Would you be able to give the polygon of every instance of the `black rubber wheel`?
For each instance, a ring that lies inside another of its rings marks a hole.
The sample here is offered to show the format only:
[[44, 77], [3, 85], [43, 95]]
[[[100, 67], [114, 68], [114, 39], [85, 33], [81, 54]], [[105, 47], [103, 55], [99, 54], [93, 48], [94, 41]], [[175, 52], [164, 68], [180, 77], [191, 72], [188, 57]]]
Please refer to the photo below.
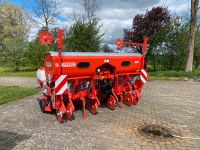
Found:
[[39, 99], [38, 100], [38, 101], [40, 108], [43, 113], [45, 113], [45, 102]]

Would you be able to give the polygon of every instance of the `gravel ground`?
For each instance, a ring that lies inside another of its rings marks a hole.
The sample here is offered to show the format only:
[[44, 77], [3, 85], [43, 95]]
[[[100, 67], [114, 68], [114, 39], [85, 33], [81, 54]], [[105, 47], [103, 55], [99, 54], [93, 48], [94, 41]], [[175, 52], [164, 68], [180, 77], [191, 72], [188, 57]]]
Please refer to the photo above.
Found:
[[39, 87], [39, 84], [37, 83], [37, 79], [32, 77], [0, 77], [0, 85], [11, 86], [17, 86], [30, 88], [34, 88]]
[[175, 138], [170, 140], [157, 140], [146, 138], [138, 133], [138, 128], [146, 124], [159, 124], [169, 128], [179, 135], [183, 136], [196, 137], [200, 136], [200, 83], [191, 82], [169, 81], [149, 81], [145, 86], [143, 92], [143, 96], [138, 105], [129, 107], [124, 105], [122, 110], [118, 107], [113, 111], [109, 110], [106, 108], [98, 108], [98, 115], [92, 115], [87, 110], [87, 118], [84, 122], [81, 110], [77, 110], [74, 114], [75, 116], [75, 120], [66, 122], [62, 124], [57, 122], [55, 115], [51, 114], [45, 114], [41, 113], [36, 99], [37, 99], [38, 95], [31, 96], [24, 99], [8, 103], [0, 106], [0, 150], [15, 149], [21, 150], [24, 149], [57, 149], [70, 150], [75, 149], [79, 150], [88, 149], [112, 150], [123, 149], [138, 150], [142, 149], [147, 150], [161, 150], [165, 149], [170, 150], [176, 149], [183, 150], [200, 150], [200, 140], [196, 140]]

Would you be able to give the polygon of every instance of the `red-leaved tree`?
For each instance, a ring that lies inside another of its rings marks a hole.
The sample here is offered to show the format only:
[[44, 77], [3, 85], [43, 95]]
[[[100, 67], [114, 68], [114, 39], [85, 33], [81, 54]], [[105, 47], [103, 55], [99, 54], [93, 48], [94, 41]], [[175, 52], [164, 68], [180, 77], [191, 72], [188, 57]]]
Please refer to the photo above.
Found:
[[124, 29], [124, 40], [126, 41], [143, 42], [143, 37], [146, 36], [148, 37], [149, 41], [148, 40], [150, 54], [154, 63], [154, 71], [155, 69], [156, 59], [155, 57], [155, 53], [154, 51], [157, 44], [163, 42], [164, 38], [164, 34], [158, 38], [158, 35], [160, 35], [160, 32], [165, 33], [162, 31], [164, 31], [169, 27], [170, 23], [170, 15], [168, 10], [169, 9], [164, 7], [158, 6], [160, 7], [154, 7], [150, 10], [147, 10], [145, 14], [139, 14], [134, 17], [133, 22], [132, 29]]
[[126, 31], [124, 38], [126, 40], [139, 42], [143, 41], [143, 38], [145, 35], [149, 37], [150, 38], [158, 32], [169, 26], [170, 20], [170, 15], [168, 9], [164, 7], [158, 6], [160, 7], [154, 7], [150, 10], [147, 10], [145, 15], [141, 14], [138, 14], [134, 17], [133, 22], [132, 30], [129, 30], [129, 31], [125, 29]]

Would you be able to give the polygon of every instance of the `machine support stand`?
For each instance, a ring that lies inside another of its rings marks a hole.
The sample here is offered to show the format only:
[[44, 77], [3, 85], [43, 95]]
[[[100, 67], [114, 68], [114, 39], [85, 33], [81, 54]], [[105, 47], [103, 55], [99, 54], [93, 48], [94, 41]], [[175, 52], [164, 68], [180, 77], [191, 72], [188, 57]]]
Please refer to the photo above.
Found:
[[82, 108], [84, 120], [86, 120], [86, 112], [85, 103], [85, 99], [86, 98], [82, 97], [80, 99], [82, 102]]

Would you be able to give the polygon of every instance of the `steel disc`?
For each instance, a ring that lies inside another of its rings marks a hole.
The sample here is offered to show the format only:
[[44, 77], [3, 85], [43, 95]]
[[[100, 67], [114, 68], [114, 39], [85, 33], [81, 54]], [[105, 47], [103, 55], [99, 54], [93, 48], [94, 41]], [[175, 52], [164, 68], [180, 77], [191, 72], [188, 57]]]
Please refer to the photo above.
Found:
[[69, 110], [68, 109], [66, 113], [66, 117], [68, 120], [72, 120], [73, 116], [73, 113]]
[[114, 110], [115, 106], [115, 99], [111, 94], [107, 101], [107, 105], [109, 109]]
[[70, 105], [68, 105], [66, 111], [66, 118], [69, 120], [73, 120], [73, 113], [70, 108]]
[[139, 101], [139, 99], [136, 93], [133, 93], [133, 100], [132, 104], [135, 105], [137, 105]]
[[95, 102], [90, 102], [89, 105], [90, 112], [93, 114], [97, 114], [97, 108], [95, 104]]
[[125, 93], [124, 99], [124, 103], [129, 106], [131, 106], [133, 102], [133, 97], [131, 93], [127, 93], [126, 95]]
[[139, 95], [141, 93], [142, 89], [142, 85], [141, 78], [140, 80], [139, 78], [135, 80], [134, 87], [137, 91], [138, 93], [139, 91]]
[[59, 122], [62, 123], [63, 123], [63, 113], [61, 111], [57, 110], [56, 112], [56, 116]]

